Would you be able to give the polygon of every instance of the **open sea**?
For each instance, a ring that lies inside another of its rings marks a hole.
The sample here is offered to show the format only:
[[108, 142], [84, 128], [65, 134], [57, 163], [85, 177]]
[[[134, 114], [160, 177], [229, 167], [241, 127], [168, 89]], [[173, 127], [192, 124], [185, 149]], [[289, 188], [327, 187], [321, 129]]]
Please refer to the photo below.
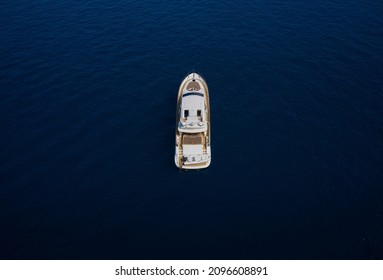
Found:
[[[379, 0], [237, 0], [177, 0], [110, 1], [104, 0], [34, 0], [5, 0], [0, 2], [0, 259], [383, 259], [383, 2]], [[174, 164], [176, 101], [179, 86], [184, 76], [194, 69], [205, 77], [210, 89], [212, 142], [212, 163], [208, 169], [181, 173]]]

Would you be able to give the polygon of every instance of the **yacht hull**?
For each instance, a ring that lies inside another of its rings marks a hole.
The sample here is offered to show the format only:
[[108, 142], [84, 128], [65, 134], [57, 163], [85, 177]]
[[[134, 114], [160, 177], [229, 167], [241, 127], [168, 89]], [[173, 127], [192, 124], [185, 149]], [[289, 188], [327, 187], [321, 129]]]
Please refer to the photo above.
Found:
[[[176, 167], [183, 169], [198, 169], [207, 168], [211, 162], [211, 144], [210, 115], [210, 110], [209, 93], [207, 83], [201, 75], [193, 71], [185, 77], [181, 83], [178, 93], [177, 102], [176, 127], [175, 152], [174, 158]], [[189, 111], [196, 114], [189, 116]]]

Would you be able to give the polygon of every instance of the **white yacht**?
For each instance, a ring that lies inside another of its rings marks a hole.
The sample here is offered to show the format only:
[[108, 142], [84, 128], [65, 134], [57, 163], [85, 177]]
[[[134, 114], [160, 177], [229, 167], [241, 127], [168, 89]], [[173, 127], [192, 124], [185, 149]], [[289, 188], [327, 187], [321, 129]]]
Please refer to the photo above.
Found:
[[209, 94], [207, 85], [203, 77], [196, 72], [192, 72], [185, 77], [180, 86], [178, 93], [177, 104], [176, 127], [175, 162], [177, 167], [184, 169], [199, 169], [209, 167], [211, 160], [211, 149], [210, 115]]

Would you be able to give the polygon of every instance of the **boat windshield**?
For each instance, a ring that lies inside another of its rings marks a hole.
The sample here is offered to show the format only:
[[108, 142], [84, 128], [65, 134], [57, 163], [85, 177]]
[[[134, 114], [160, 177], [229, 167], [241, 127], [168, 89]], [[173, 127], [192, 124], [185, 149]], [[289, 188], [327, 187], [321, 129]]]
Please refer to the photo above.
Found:
[[185, 93], [184, 92], [183, 97], [195, 95], [195, 96], [199, 96], [203, 97], [204, 95], [202, 93], [194, 92], [186, 92], [188, 93]]

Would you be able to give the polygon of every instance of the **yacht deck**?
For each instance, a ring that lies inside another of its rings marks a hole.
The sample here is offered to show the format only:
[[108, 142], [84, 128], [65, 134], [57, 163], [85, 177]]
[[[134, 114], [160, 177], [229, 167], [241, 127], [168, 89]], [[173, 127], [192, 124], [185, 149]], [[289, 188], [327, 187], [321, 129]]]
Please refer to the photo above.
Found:
[[199, 145], [203, 144], [203, 137], [200, 135], [192, 135], [184, 134], [183, 137], [183, 144], [188, 145]]
[[200, 90], [200, 86], [198, 82], [194, 81], [192, 81], [188, 83], [187, 88], [187, 89], [191, 91], [195, 90], [196, 91]]

